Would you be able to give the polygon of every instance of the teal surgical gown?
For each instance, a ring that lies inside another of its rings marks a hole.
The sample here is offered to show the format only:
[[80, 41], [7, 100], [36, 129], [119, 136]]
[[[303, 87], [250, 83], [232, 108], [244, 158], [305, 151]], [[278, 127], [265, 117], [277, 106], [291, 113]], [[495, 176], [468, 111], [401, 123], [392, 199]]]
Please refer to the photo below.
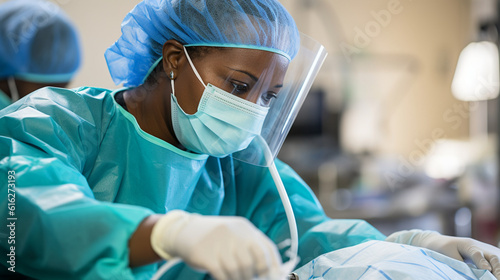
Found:
[[[277, 243], [290, 237], [283, 207], [268, 169], [245, 164], [230, 157], [218, 158], [183, 151], [141, 130], [134, 117], [115, 102], [112, 91], [89, 87], [72, 90], [55, 88], [40, 89], [0, 112], [0, 220], [6, 222], [8, 218], [15, 218], [14, 239], [10, 228], [0, 226], [0, 261], [5, 268], [1, 273], [10, 274], [7, 254], [11, 251], [9, 240], [15, 240], [15, 271], [39, 279], [149, 279], [157, 268], [157, 264], [130, 269], [128, 265], [128, 241], [137, 226], [145, 217], [154, 213], [165, 213], [175, 208], [207, 215], [239, 215], [247, 218]], [[333, 220], [326, 217], [317, 199], [301, 178], [288, 166], [277, 160], [276, 164], [290, 198], [297, 220], [300, 239], [299, 250], [301, 265], [326, 252], [372, 240], [380, 240], [386, 237], [363, 220]], [[207, 275], [195, 271], [184, 265], [179, 265], [171, 270], [165, 279], [209, 279]], [[15, 202], [8, 196], [9, 188], [15, 190]], [[9, 203], [16, 206], [14, 210], [8, 209]]]
[[1, 110], [11, 104], [11, 101], [9, 97], [1, 90], [0, 91], [0, 110]]

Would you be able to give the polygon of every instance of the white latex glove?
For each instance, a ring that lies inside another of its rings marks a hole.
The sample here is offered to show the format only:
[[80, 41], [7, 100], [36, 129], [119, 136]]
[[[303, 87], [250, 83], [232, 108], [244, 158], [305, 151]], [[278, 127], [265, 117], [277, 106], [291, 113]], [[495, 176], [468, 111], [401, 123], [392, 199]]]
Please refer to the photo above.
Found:
[[477, 268], [489, 270], [496, 278], [500, 280], [500, 248], [469, 238], [455, 237], [442, 235], [433, 231], [412, 230], [410, 231], [402, 231], [394, 233], [387, 238], [386, 241], [416, 246], [426, 248], [440, 253], [452, 258], [462, 261], [465, 259], [471, 259]]
[[280, 272], [281, 258], [275, 245], [272, 241], [245, 218], [224, 216], [204, 216], [196, 214], [192, 214], [179, 210], [174, 210], [161, 217], [153, 228], [151, 236], [151, 246], [158, 255], [167, 260], [177, 256], [193, 268], [208, 271], [216, 280], [237, 279], [249, 280], [258, 277], [262, 279], [279, 279]]

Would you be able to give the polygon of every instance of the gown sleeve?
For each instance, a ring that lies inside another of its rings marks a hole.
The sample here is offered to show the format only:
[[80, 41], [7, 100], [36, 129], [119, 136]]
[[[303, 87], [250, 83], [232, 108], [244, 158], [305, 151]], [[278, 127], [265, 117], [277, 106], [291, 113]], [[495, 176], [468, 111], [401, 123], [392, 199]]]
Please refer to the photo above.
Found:
[[[371, 240], [384, 240], [385, 236], [364, 220], [348, 219], [332, 219], [327, 217], [314, 194], [303, 180], [287, 165], [276, 159], [276, 165], [290, 199], [297, 223], [299, 238], [299, 250], [300, 262], [297, 267], [301, 266], [323, 254], [335, 250], [356, 245]], [[268, 169], [248, 166], [240, 169], [237, 184], [245, 186], [238, 189], [238, 209], [239, 215], [246, 217], [265, 233], [277, 244], [290, 238], [289, 228], [284, 209], [274, 182]], [[285, 250], [281, 250], [282, 256]]]
[[[102, 136], [105, 132], [109, 117], [105, 112], [112, 111], [99, 98], [85, 97], [73, 91], [53, 88], [45, 88], [34, 93], [0, 112], [0, 215], [0, 219], [6, 223], [14, 223], [15, 227], [0, 226], [0, 260], [5, 269], [0, 275], [14, 275], [7, 269], [13, 264], [16, 272], [38, 279], [135, 279], [128, 265], [128, 240], [140, 222], [153, 212], [145, 208], [135, 206], [102, 202], [96, 200], [85, 177], [92, 169]], [[15, 254], [15, 263], [8, 263], [12, 258], [12, 250]], [[109, 182], [111, 186], [117, 182]]]

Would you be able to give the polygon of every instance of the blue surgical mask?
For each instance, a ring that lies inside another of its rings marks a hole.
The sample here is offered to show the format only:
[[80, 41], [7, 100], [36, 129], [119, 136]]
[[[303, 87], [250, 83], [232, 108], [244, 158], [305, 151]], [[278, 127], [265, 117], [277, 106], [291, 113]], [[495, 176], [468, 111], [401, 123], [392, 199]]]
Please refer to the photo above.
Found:
[[174, 79], [171, 80], [172, 93], [171, 98], [171, 112], [173, 127], [176, 136], [180, 143], [187, 149], [197, 153], [206, 154], [217, 157], [223, 157], [247, 148], [254, 138], [261, 133], [261, 130], [269, 108], [258, 105], [227, 92], [210, 84], [205, 85], [185, 50], [189, 62], [194, 72], [205, 88], [196, 113], [191, 115], [184, 112], [178, 103], [175, 94]]

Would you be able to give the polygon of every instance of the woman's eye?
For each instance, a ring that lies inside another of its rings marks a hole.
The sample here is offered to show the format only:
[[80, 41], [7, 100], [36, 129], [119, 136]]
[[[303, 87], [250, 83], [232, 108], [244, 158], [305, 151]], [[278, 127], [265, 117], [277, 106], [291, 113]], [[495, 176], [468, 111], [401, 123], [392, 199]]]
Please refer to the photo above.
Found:
[[277, 94], [273, 92], [266, 92], [268, 93], [264, 93], [261, 98], [265, 106], [269, 106], [272, 100], [273, 99], [277, 98]]
[[233, 94], [240, 95], [247, 93], [249, 89], [249, 86], [247, 84], [241, 83], [242, 84], [238, 83], [232, 82], [233, 89], [231, 93]]

